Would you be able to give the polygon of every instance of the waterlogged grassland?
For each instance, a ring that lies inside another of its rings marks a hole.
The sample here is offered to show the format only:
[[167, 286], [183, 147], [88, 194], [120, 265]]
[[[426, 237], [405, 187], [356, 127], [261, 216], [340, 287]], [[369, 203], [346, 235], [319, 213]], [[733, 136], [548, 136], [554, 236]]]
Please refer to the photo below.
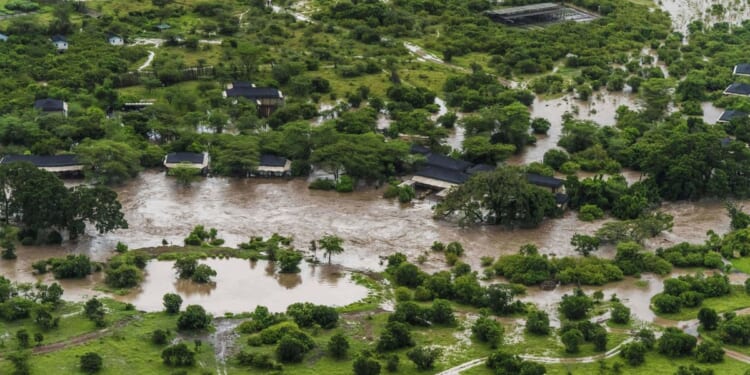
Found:
[[704, 300], [701, 306], [692, 308], [687, 308], [683, 307], [679, 312], [670, 314], [656, 313], [659, 317], [666, 319], [678, 321], [685, 320], [696, 319], [700, 309], [705, 307], [713, 309], [720, 313], [732, 311], [748, 307], [750, 307], [750, 296], [744, 291], [744, 286], [738, 285], [731, 285], [731, 290], [729, 295], [715, 298], [708, 298]]

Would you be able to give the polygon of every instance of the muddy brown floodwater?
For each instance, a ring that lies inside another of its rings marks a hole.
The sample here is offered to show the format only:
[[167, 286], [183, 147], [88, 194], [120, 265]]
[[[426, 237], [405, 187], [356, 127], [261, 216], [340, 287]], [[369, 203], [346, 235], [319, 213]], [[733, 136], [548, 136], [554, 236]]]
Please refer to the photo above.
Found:
[[[80, 240], [66, 242], [60, 247], [18, 247], [18, 260], [0, 262], [0, 274], [16, 281], [33, 282], [38, 279], [31, 274], [31, 263], [37, 260], [72, 253], [89, 254], [94, 260], [104, 260], [112, 255], [116, 242], [121, 241], [134, 248], [160, 245], [163, 239], [178, 245], [196, 224], [217, 228], [228, 246], [235, 246], [253, 236], [268, 236], [275, 232], [293, 236], [297, 247], [305, 249], [310, 240], [318, 239], [329, 232], [345, 239], [345, 252], [333, 258], [334, 263], [348, 268], [381, 270], [380, 258], [400, 250], [413, 261], [424, 252], [427, 256], [425, 270], [434, 271], [445, 267], [443, 254], [428, 251], [433, 241], [460, 241], [466, 249], [465, 261], [478, 270], [480, 257], [515, 253], [524, 243], [535, 243], [543, 254], [574, 255], [569, 239], [576, 233], [592, 234], [603, 222], [586, 223], [578, 220], [575, 212], [568, 212], [561, 218], [544, 221], [539, 228], [526, 230], [484, 226], [463, 229], [454, 223], [431, 219], [433, 201], [425, 200], [405, 205], [381, 198], [382, 190], [366, 189], [348, 194], [309, 190], [305, 180], [287, 180], [208, 178], [198, 181], [189, 188], [180, 187], [162, 172], [147, 171], [117, 190], [130, 228], [100, 235], [90, 228]], [[217, 264], [218, 276], [216, 288], [204, 290], [175, 280], [169, 264], [158, 262], [151, 263], [141, 291], [128, 297], [141, 307], [154, 306], [165, 291], [177, 290], [190, 300], [207, 302], [211, 310], [218, 312], [252, 309], [253, 300], [252, 289], [264, 290], [276, 287], [285, 293], [276, 293], [280, 300], [268, 299], [262, 303], [276, 306], [291, 303], [297, 294], [313, 294], [342, 289], [341, 294], [362, 292], [357, 288], [346, 286], [346, 278], [340, 278], [336, 287], [321, 281], [328, 274], [324, 267], [312, 269], [305, 265], [300, 279], [290, 276], [266, 276], [266, 269], [260, 262], [253, 270], [249, 262], [208, 260]], [[672, 245], [684, 241], [701, 243], [710, 228], [721, 234], [729, 230], [729, 222], [721, 201], [665, 203], [660, 209], [675, 216], [674, 230], [646, 242], [649, 248]], [[95, 293], [91, 290], [101, 274], [82, 280], [64, 281], [65, 298], [79, 300]], [[646, 299], [629, 302], [630, 308], [649, 307]], [[540, 293], [533, 299], [559, 298], [558, 292]], [[613, 257], [613, 248], [606, 247], [597, 252], [599, 256]], [[296, 280], [302, 283], [293, 288], [285, 289]], [[347, 297], [337, 303], [353, 302]], [[750, 201], [739, 202], [750, 208]]]
[[718, 22], [727, 22], [731, 24], [739, 24], [750, 17], [750, 8], [746, 1], [726, 0], [661, 0], [656, 2], [661, 9], [669, 13], [672, 20], [673, 28], [687, 36], [687, 28], [690, 23], [697, 20], [703, 21], [707, 25], [712, 25]]
[[162, 298], [165, 293], [177, 293], [184, 299], [183, 305], [196, 304], [202, 305], [208, 311], [216, 315], [231, 312], [251, 311], [258, 305], [266, 306], [273, 312], [283, 312], [289, 304], [297, 302], [308, 302], [333, 306], [343, 306], [367, 297], [368, 291], [365, 287], [356, 284], [351, 278], [349, 273], [334, 265], [313, 265], [305, 263], [300, 264], [301, 272], [297, 274], [278, 274], [272, 262], [260, 261], [254, 262], [236, 259], [208, 259], [199, 261], [218, 271], [211, 284], [200, 284], [177, 278], [171, 261], [150, 261], [146, 268], [144, 280], [138, 289], [125, 296], [115, 297], [120, 301], [132, 303], [140, 310], [149, 311], [158, 311], [163, 309]]

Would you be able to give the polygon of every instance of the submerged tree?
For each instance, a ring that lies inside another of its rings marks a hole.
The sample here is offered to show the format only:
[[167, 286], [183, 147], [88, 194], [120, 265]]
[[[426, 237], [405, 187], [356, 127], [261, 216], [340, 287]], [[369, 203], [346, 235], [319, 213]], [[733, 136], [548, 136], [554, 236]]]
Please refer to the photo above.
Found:
[[324, 250], [324, 254], [328, 256], [329, 264], [331, 263], [331, 258], [333, 254], [340, 254], [344, 252], [344, 248], [342, 247], [343, 241], [340, 237], [333, 235], [326, 235], [318, 241], [320, 245], [320, 247]]
[[555, 199], [552, 193], [542, 188], [530, 184], [521, 169], [514, 167], [502, 167], [492, 172], [476, 174], [469, 179], [466, 183], [451, 190], [443, 201], [436, 206], [434, 214], [438, 217], [448, 217], [454, 214], [458, 214], [461, 225], [479, 223], [511, 226], [534, 227], [540, 224], [543, 219], [554, 215], [557, 210]]

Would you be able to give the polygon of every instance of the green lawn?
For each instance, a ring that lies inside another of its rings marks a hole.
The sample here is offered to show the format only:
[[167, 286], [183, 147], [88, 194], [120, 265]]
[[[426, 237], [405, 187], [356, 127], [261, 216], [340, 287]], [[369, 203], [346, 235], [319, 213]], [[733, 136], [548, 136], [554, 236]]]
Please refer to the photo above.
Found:
[[[42, 330], [35, 324], [31, 318], [12, 322], [0, 321], [0, 337], [6, 334], [10, 337], [14, 337], [15, 333], [21, 329], [27, 329], [33, 341], [34, 334], [38, 333], [42, 333], [44, 337], [43, 345], [50, 344], [66, 340], [70, 338], [102, 329], [97, 326], [83, 314], [83, 303], [75, 303], [67, 302], [52, 314], [61, 317], [59, 327], [51, 330]], [[109, 300], [102, 300], [107, 310], [106, 320], [109, 326], [127, 317], [132, 317], [138, 313], [135, 311], [124, 311], [125, 304], [120, 302]], [[16, 346], [15, 339], [9, 339], [4, 346], [0, 346], [0, 353], [6, 353], [10, 351], [16, 350]]]
[[[103, 370], [98, 374], [168, 374], [174, 370], [162, 364], [160, 356], [163, 347], [155, 345], [150, 342], [150, 333], [157, 328], [175, 330], [176, 326], [176, 315], [167, 315], [163, 313], [151, 313], [149, 314], [139, 314], [135, 320], [124, 327], [115, 330], [106, 336], [79, 346], [74, 346], [55, 352], [43, 355], [34, 356], [31, 360], [31, 374], [42, 374], [47, 370], [54, 369], [54, 374], [80, 374], [79, 367], [79, 357], [88, 352], [97, 352], [103, 359]], [[197, 356], [197, 365], [188, 370], [187, 374], [201, 374], [206, 370], [214, 373], [216, 367], [213, 348], [204, 342]], [[11, 366], [6, 360], [0, 363], [0, 374], [11, 373]]]
[[675, 321], [695, 319], [700, 309], [706, 307], [713, 309], [720, 313], [737, 310], [743, 308], [750, 307], [750, 296], [744, 291], [744, 286], [738, 285], [731, 285], [731, 290], [730, 295], [713, 298], [708, 298], [704, 300], [701, 306], [692, 308], [682, 308], [679, 312], [670, 314], [656, 313], [659, 317]]
[[731, 260], [731, 263], [734, 268], [744, 273], [746, 273], [750, 274], [750, 257], [742, 257], [740, 258], [735, 258]]
[[[641, 375], [645, 374], [654, 375], [669, 375], [674, 374], [679, 366], [684, 366], [695, 365], [701, 368], [709, 368], [713, 369], [715, 374], [728, 375], [744, 375], [749, 365], [726, 357], [722, 363], [714, 364], [699, 364], [692, 358], [680, 358], [678, 359], [668, 358], [655, 353], [649, 353], [646, 357], [645, 363], [637, 367], [632, 367], [626, 364], [617, 356], [609, 359], [603, 362], [608, 370], [601, 372], [601, 363], [577, 364], [562, 364], [546, 365], [548, 375], [569, 375], [614, 374], [612, 367], [615, 362], [621, 362], [622, 366], [620, 374], [627, 375]], [[482, 365], [463, 372], [462, 375], [490, 375], [494, 372]]]

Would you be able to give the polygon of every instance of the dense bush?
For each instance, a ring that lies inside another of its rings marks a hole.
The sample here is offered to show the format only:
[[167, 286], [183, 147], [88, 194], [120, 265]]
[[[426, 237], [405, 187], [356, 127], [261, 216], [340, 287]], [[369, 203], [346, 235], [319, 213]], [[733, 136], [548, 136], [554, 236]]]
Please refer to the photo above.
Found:
[[498, 347], [502, 341], [503, 329], [502, 325], [490, 317], [486, 316], [480, 316], [471, 328], [473, 335], [480, 341], [488, 343], [493, 349]]
[[689, 356], [693, 351], [698, 340], [694, 337], [685, 333], [678, 329], [673, 327], [668, 327], [657, 341], [657, 349], [660, 353], [670, 357], [678, 357]]

